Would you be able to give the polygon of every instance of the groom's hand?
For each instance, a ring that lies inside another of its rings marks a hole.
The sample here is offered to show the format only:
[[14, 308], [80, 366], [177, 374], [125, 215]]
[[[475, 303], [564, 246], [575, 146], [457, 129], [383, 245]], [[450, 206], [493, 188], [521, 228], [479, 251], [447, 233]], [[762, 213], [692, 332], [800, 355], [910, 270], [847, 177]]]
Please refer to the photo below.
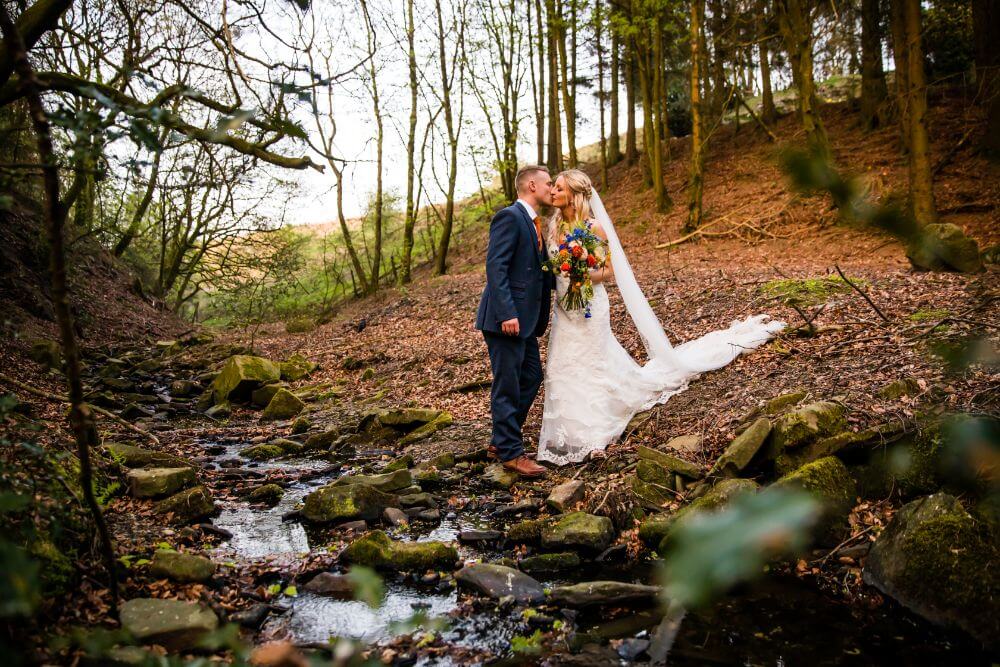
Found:
[[501, 323], [501, 329], [504, 334], [515, 336], [519, 335], [519, 320], [516, 318], [512, 318], [514, 319], [507, 320]]

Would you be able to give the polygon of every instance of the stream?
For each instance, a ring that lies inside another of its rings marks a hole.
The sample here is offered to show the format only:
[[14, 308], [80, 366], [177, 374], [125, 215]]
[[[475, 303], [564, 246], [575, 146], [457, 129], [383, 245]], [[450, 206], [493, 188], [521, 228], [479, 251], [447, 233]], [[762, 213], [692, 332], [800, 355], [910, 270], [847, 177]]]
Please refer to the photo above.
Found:
[[[832, 665], [901, 664], [912, 665], [991, 665], [988, 656], [965, 636], [934, 627], [889, 601], [870, 611], [822, 593], [816, 587], [794, 578], [774, 576], [738, 589], [708, 607], [686, 614], [670, 654], [671, 665]], [[440, 638], [448, 644], [501, 657], [508, 653], [511, 636], [532, 634], [517, 608], [501, 612], [494, 606], [462, 604], [451, 581], [425, 582], [390, 574], [385, 578], [385, 595], [376, 609], [360, 601], [340, 600], [300, 590], [297, 596], [283, 596], [276, 602], [289, 608], [286, 613], [269, 617], [261, 630], [261, 637], [291, 639], [298, 643], [324, 643], [334, 638], [349, 638], [368, 644], [383, 643], [414, 629], [405, 625], [418, 611], [441, 621]], [[238, 456], [247, 443], [205, 444], [219, 470], [239, 467], [252, 473], [297, 475], [301, 478], [288, 484], [279, 503], [270, 509], [243, 502], [227, 502], [213, 524], [233, 534], [214, 551], [219, 559], [250, 561], [259, 559], [296, 558], [311, 551], [309, 532], [299, 520], [283, 520], [310, 491], [354, 470], [353, 461], [342, 467], [304, 458], [253, 464]], [[617, 659], [587, 664], [627, 664], [646, 647], [660, 616], [655, 610], [639, 608], [611, 618], [596, 611], [555, 613], [558, 619], [575, 624], [578, 644], [616, 639]], [[417, 522], [412, 528], [387, 530], [394, 539], [456, 541], [460, 531], [471, 528], [505, 528], [472, 511], [456, 513], [442, 507], [442, 519], [436, 527]], [[594, 562], [556, 577], [537, 577], [544, 587], [604, 578], [649, 584], [654, 574], [650, 563], [641, 561], [618, 565]], [[462, 560], [494, 560], [511, 552], [485, 552], [467, 544], [458, 544]], [[461, 664], [446, 656], [421, 660], [419, 664]]]

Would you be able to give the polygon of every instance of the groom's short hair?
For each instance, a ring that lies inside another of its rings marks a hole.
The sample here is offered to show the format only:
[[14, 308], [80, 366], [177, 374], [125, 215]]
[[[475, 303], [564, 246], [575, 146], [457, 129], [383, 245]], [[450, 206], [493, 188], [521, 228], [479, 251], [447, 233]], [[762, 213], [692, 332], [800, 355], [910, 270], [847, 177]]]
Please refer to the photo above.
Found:
[[533, 165], [523, 165], [518, 171], [515, 177], [515, 187], [518, 192], [522, 192], [524, 189], [528, 180], [537, 173], [542, 172], [549, 173], [548, 168], [544, 166], [531, 164]]

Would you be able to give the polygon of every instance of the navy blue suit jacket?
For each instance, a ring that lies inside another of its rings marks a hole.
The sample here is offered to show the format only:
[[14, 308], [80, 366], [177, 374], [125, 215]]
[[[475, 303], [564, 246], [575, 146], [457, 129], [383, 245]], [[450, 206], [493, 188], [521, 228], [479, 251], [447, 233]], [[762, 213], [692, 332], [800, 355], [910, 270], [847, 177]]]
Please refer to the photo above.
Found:
[[542, 335], [548, 324], [552, 290], [554, 283], [551, 273], [542, 270], [546, 249], [539, 252], [537, 236], [534, 224], [523, 206], [516, 202], [497, 213], [491, 222], [486, 264], [487, 283], [482, 295], [477, 313], [476, 328], [485, 332], [502, 333], [501, 323], [516, 317], [519, 321], [520, 338]]

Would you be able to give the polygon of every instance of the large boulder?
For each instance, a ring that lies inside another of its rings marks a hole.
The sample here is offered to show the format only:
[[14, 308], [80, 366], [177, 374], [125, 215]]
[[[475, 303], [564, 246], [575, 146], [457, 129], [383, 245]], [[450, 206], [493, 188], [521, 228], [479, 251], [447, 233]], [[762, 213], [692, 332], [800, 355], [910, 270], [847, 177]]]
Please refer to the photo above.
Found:
[[265, 408], [279, 391], [288, 387], [287, 383], [280, 382], [264, 385], [254, 390], [251, 394], [251, 403], [254, 407]]
[[168, 453], [155, 451], [128, 444], [118, 443], [106, 443], [103, 448], [117, 461], [127, 468], [160, 467], [189, 467], [193, 465], [191, 461]]
[[335, 486], [360, 485], [370, 486], [384, 493], [389, 493], [406, 489], [413, 484], [412, 474], [407, 468], [386, 473], [373, 475], [347, 475], [339, 478], [332, 483]]
[[277, 391], [264, 410], [260, 418], [263, 421], [269, 421], [289, 419], [301, 413], [305, 407], [305, 403], [289, 390], [282, 388]]
[[495, 564], [475, 563], [464, 567], [455, 574], [455, 579], [460, 587], [467, 588], [494, 599], [512, 596], [518, 602], [526, 604], [536, 604], [545, 600], [544, 591], [540, 583], [531, 577], [513, 568]]
[[769, 437], [768, 458], [774, 459], [786, 449], [801, 446], [822, 438], [844, 431], [847, 427], [843, 405], [827, 401], [820, 401], [800, 407], [781, 416], [776, 419]]
[[181, 491], [155, 504], [155, 510], [158, 514], [170, 516], [175, 524], [189, 523], [212, 515], [216, 509], [215, 503], [208, 489], [203, 484], [183, 491]]
[[154, 576], [170, 579], [174, 581], [185, 583], [208, 581], [215, 574], [216, 564], [208, 558], [198, 555], [166, 550], [158, 550], [154, 555], [149, 567], [149, 572]]
[[544, 548], [551, 550], [565, 550], [580, 549], [593, 552], [603, 551], [611, 542], [614, 537], [614, 530], [611, 520], [607, 517], [594, 515], [583, 512], [574, 512], [560, 517], [543, 527], [540, 533], [541, 543]]
[[195, 471], [189, 467], [182, 468], [155, 468], [130, 470], [127, 474], [130, 490], [133, 496], [137, 498], [152, 498], [170, 495], [195, 482]]
[[373, 486], [365, 484], [353, 484], [341, 485], [329, 484], [312, 492], [305, 497], [301, 513], [307, 520], [319, 523], [341, 522], [358, 519], [373, 520], [381, 516], [385, 508], [398, 505], [397, 496], [384, 493]]
[[248, 355], [234, 355], [227, 360], [211, 386], [215, 403], [221, 403], [231, 400], [246, 402], [250, 397], [252, 392], [260, 386], [280, 380], [280, 369], [278, 365], [267, 359], [260, 357]]
[[639, 603], [652, 603], [656, 601], [660, 591], [659, 587], [614, 581], [594, 581], [554, 587], [550, 592], [548, 602], [556, 605], [570, 607], [579, 607], [632, 604]]
[[280, 362], [280, 373], [283, 380], [294, 382], [306, 377], [318, 368], [318, 364], [310, 361], [300, 354], [294, 354], [286, 361]]
[[200, 641], [208, 634], [217, 629], [219, 623], [218, 618], [212, 610], [193, 602], [147, 598], [139, 598], [126, 601], [121, 607], [120, 618], [123, 628], [141, 643], [161, 645], [170, 651], [185, 651], [197, 648]]
[[732, 441], [710, 471], [709, 476], [721, 476], [734, 477], [746, 467], [764, 444], [771, 431], [771, 424], [769, 419], [762, 417], [754, 422]]
[[864, 580], [932, 622], [959, 626], [993, 649], [1000, 648], [1000, 570], [996, 566], [1000, 561], [1000, 550], [995, 539], [990, 539], [984, 526], [978, 524], [953, 495], [938, 493], [911, 502], [900, 509], [882, 532], [868, 553], [863, 572]]
[[807, 491], [820, 503], [821, 511], [815, 529], [816, 538], [821, 544], [833, 546], [839, 543], [847, 536], [849, 529], [847, 518], [854, 504], [856, 493], [855, 481], [844, 464], [837, 457], [829, 456], [807, 464], [781, 478], [772, 485], [776, 488], [792, 488]]
[[439, 541], [405, 542], [394, 541], [383, 531], [376, 530], [368, 533], [347, 546], [341, 554], [341, 559], [346, 562], [381, 569], [396, 571], [420, 571], [443, 569], [451, 570], [458, 559], [458, 552], [454, 546]]
[[972, 273], [982, 269], [982, 262], [977, 242], [966, 235], [960, 227], [949, 223], [924, 225], [915, 239], [907, 245], [907, 256], [916, 268], [935, 271], [952, 270]]

